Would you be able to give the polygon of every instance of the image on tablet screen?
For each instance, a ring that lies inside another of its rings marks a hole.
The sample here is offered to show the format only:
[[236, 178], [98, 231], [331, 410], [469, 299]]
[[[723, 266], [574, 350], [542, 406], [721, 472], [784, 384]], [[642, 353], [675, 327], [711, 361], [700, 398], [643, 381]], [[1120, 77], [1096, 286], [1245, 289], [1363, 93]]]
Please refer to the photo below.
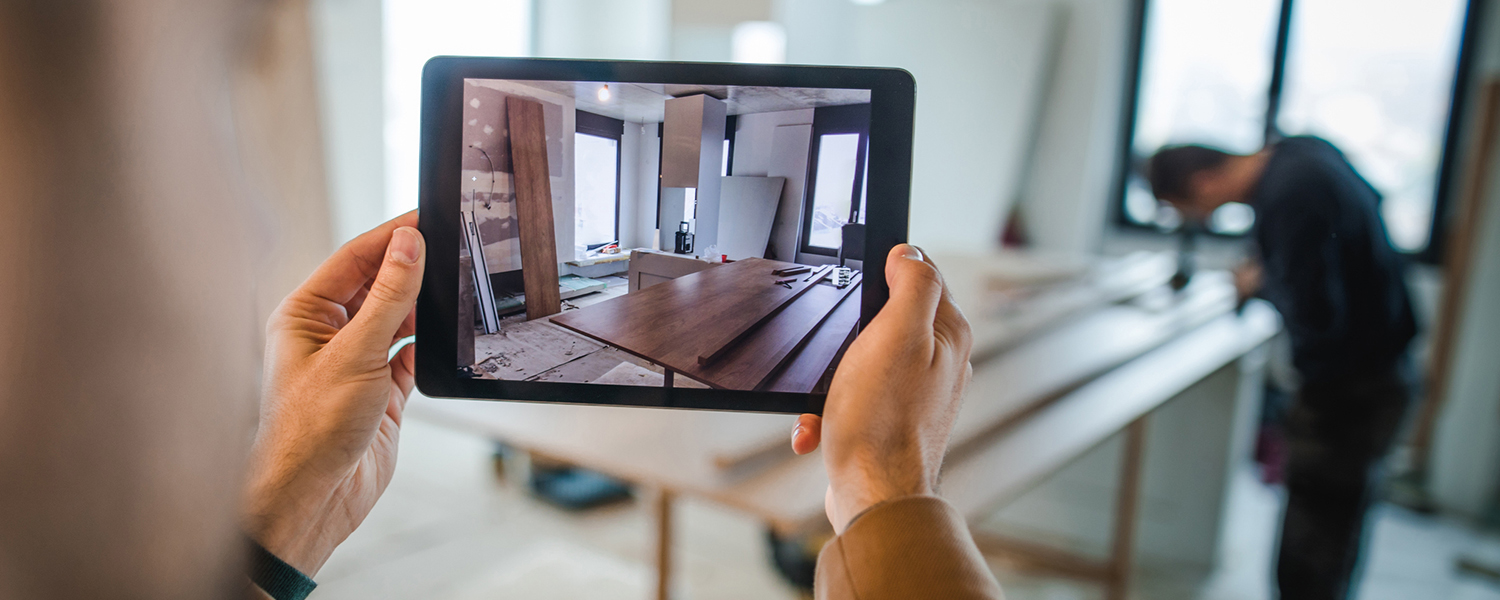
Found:
[[848, 89], [471, 79], [464, 80], [460, 212], [461, 220], [458, 376], [483, 379], [814, 393], [825, 392], [834, 368], [858, 329], [863, 276], [866, 162], [870, 127], [870, 90]]

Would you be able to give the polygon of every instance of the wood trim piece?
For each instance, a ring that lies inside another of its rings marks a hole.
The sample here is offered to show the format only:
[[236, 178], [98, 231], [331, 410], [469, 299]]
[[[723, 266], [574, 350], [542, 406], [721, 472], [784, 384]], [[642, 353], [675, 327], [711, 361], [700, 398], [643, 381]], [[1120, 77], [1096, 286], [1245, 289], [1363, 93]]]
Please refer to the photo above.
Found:
[[1443, 255], [1447, 257], [1444, 271], [1445, 283], [1433, 333], [1425, 387], [1426, 397], [1420, 406], [1416, 428], [1411, 443], [1414, 467], [1418, 477], [1423, 477], [1428, 470], [1437, 417], [1446, 399], [1458, 324], [1464, 310], [1475, 246], [1475, 237], [1485, 208], [1486, 194], [1491, 183], [1490, 167], [1495, 157], [1495, 147], [1500, 141], [1500, 79], [1491, 79], [1482, 87], [1477, 132], [1468, 150], [1460, 203], [1453, 218], [1456, 228], [1448, 239]]
[[1147, 413], [1128, 425], [1125, 432], [1120, 481], [1117, 491], [1110, 559], [1110, 574], [1106, 590], [1106, 599], [1111, 600], [1126, 600], [1132, 582], [1136, 531], [1143, 474], [1144, 450], [1146, 435], [1146, 423], [1151, 413]]
[[539, 102], [512, 96], [507, 101], [511, 152], [514, 169], [514, 179], [527, 319], [533, 320], [561, 312], [557, 251], [543, 108]]
[[669, 600], [671, 596], [671, 587], [673, 564], [673, 511], [675, 495], [673, 491], [663, 488], [658, 491], [653, 503], [653, 518], [656, 529], [656, 580], [655, 599], [660, 600]]

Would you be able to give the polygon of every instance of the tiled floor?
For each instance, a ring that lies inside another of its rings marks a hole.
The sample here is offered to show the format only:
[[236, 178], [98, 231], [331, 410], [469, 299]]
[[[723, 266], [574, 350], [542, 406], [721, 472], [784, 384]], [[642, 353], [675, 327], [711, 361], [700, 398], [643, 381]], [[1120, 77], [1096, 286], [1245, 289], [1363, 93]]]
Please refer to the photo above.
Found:
[[[495, 477], [488, 441], [410, 418], [404, 431], [396, 478], [364, 525], [338, 550], [319, 575], [314, 600], [404, 598], [441, 600], [522, 599], [641, 599], [649, 597], [652, 581], [650, 524], [639, 502], [580, 514], [565, 513], [529, 498], [523, 488]], [[1454, 560], [1464, 553], [1500, 564], [1500, 540], [1481, 537], [1455, 521], [1422, 517], [1394, 507], [1381, 507], [1359, 600], [1434, 599], [1459, 600], [1500, 600], [1500, 586], [1455, 572]], [[677, 597], [697, 600], [742, 598], [797, 599], [800, 594], [780, 580], [767, 563], [763, 528], [753, 520], [715, 505], [686, 501], [678, 512]], [[1271, 597], [1269, 567], [1279, 500], [1276, 493], [1246, 476], [1239, 479], [1230, 510], [1236, 517], [1228, 533], [1224, 567], [1211, 575], [1144, 572], [1134, 596], [1156, 600], [1265, 600]], [[1091, 585], [999, 571], [1009, 599], [1081, 600], [1103, 597]]]

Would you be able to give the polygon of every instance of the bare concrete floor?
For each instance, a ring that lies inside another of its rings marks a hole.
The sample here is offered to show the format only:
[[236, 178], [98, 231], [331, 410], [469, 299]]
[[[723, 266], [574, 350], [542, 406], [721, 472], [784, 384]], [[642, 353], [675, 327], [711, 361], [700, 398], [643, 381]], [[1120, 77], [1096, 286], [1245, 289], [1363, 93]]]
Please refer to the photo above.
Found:
[[[663, 385], [663, 368], [542, 319], [527, 321], [523, 312], [501, 318], [499, 332], [492, 334], [475, 333], [475, 368], [481, 378], [518, 381], [539, 381], [656, 386]], [[627, 293], [627, 280], [619, 275], [595, 278], [608, 284], [606, 290], [563, 301], [564, 312], [590, 306]], [[676, 385], [684, 387], [707, 387], [684, 377], [676, 379]]]
[[[645, 505], [634, 502], [580, 514], [564, 512], [530, 498], [524, 486], [497, 478], [490, 457], [490, 441], [410, 418], [402, 432], [401, 454], [394, 481], [367, 521], [335, 554], [316, 579], [321, 583], [313, 600], [384, 599], [478, 600], [486, 598], [641, 600], [650, 596], [652, 544]], [[1425, 517], [1386, 505], [1379, 508], [1360, 600], [1432, 599], [1449, 600], [1500, 600], [1500, 587], [1482, 579], [1461, 575], [1452, 567], [1457, 556], [1469, 555], [1500, 563], [1500, 541], [1481, 535], [1456, 520]], [[752, 519], [716, 505], [686, 500], [679, 510], [676, 597], [693, 600], [754, 598], [791, 600], [801, 597], [768, 566], [763, 527]], [[1156, 600], [1267, 600], [1272, 597], [1270, 567], [1280, 500], [1277, 492], [1256, 482], [1246, 471], [1237, 481], [1231, 501], [1232, 522], [1224, 564], [1210, 575], [1143, 571], [1134, 597]], [[994, 567], [1010, 599], [1080, 600], [1103, 598], [1098, 589], [1086, 584], [1013, 572], [996, 563]]]

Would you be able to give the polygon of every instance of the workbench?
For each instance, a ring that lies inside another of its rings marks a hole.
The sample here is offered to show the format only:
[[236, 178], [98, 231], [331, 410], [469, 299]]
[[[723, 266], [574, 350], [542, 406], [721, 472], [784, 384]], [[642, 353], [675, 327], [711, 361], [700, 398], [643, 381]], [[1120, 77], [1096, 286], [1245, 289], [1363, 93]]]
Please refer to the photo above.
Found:
[[[1228, 273], [1200, 273], [1186, 289], [1175, 293], [1164, 286], [1172, 271], [1169, 257], [1159, 255], [1120, 260], [1099, 270], [1088, 291], [1065, 290], [1040, 298], [1048, 305], [1074, 301], [1074, 311], [1041, 318], [992, 316], [977, 308], [985, 260], [940, 262], [959, 302], [973, 321], [977, 340], [974, 378], [956, 424], [942, 476], [941, 493], [975, 523], [1117, 435], [1125, 437], [1114, 501], [1110, 550], [1104, 560], [976, 530], [975, 538], [984, 552], [1057, 573], [1101, 582], [1112, 599], [1124, 598], [1132, 572], [1147, 426], [1150, 416], [1186, 390], [1261, 348], [1280, 328], [1279, 316], [1266, 303], [1252, 302], [1238, 311]], [[674, 498], [686, 494], [753, 514], [784, 535], [829, 530], [823, 507], [827, 478], [820, 453], [799, 457], [791, 453], [788, 440], [795, 416], [679, 410], [416, 399], [407, 410], [420, 418], [485, 435], [540, 456], [577, 464], [650, 490], [657, 531], [657, 598], [669, 598], [672, 576], [672, 515]]]

